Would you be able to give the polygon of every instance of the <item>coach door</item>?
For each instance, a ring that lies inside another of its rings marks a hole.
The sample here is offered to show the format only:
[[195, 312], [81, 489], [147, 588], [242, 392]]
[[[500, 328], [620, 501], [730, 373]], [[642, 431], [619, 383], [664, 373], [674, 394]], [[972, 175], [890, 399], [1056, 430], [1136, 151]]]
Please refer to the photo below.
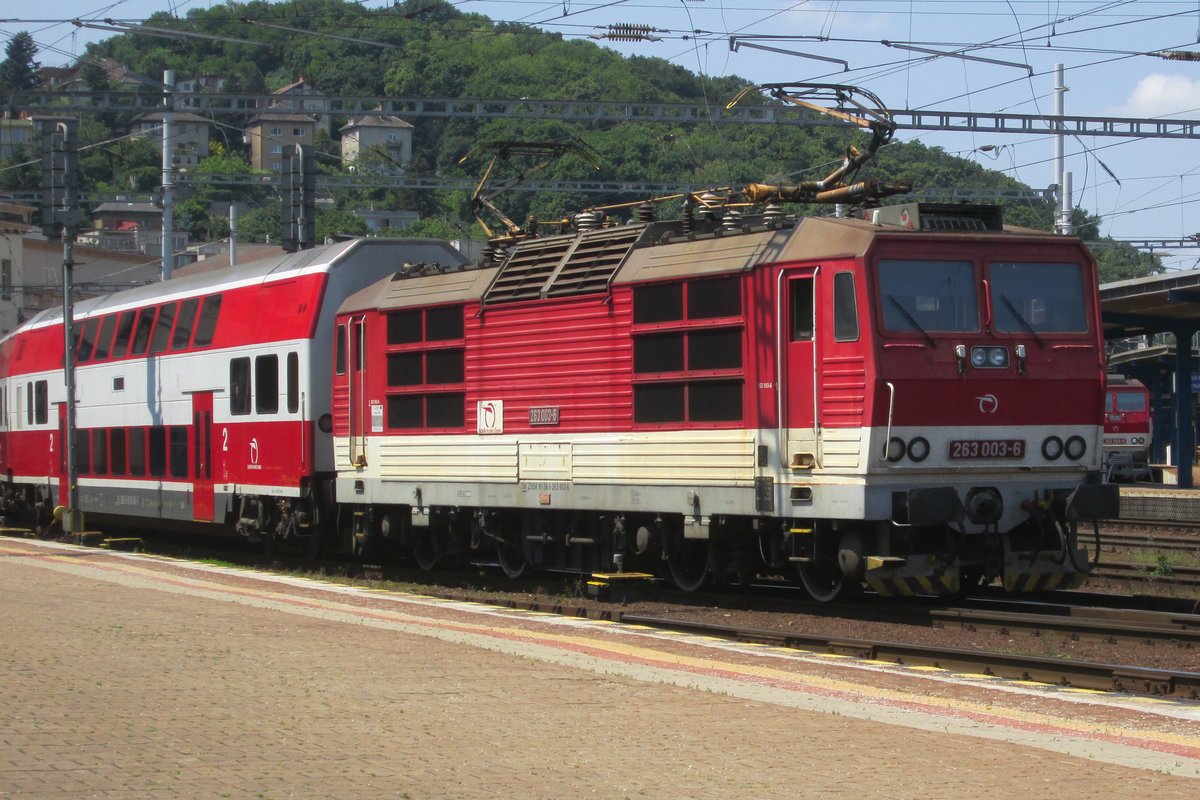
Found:
[[213, 522], [215, 513], [215, 506], [212, 462], [213, 454], [212, 437], [213, 393], [209, 391], [192, 393], [192, 423], [193, 520], [200, 522]]
[[814, 379], [816, 372], [816, 326], [815, 301], [818, 270], [814, 269], [784, 272], [780, 274], [778, 326], [780, 361], [777, 378], [780, 407], [781, 441], [786, 442], [785, 465], [794, 469], [811, 469], [818, 464], [820, 430], [817, 421], [818, 387]]
[[66, 429], [67, 431], [67, 403], [56, 403], [58, 414], [58, 429], [49, 433], [48, 469], [46, 475], [58, 475], [58, 504], [65, 505], [67, 497], [68, 477]]

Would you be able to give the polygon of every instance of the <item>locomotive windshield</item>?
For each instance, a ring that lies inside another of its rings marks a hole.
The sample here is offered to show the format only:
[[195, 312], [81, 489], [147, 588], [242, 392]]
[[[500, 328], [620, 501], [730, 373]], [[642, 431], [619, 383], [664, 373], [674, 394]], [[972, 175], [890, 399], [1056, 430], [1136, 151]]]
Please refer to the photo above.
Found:
[[979, 329], [975, 271], [970, 261], [945, 261], [884, 259], [879, 262], [879, 281], [884, 328], [889, 331], [903, 332], [910, 331], [926, 335], [930, 332], [954, 332], [975, 331]]
[[1014, 262], [994, 262], [989, 265], [990, 290], [994, 325], [997, 332], [1012, 333], [1067, 333], [1086, 332], [1088, 328], [1081, 267], [1078, 263]]

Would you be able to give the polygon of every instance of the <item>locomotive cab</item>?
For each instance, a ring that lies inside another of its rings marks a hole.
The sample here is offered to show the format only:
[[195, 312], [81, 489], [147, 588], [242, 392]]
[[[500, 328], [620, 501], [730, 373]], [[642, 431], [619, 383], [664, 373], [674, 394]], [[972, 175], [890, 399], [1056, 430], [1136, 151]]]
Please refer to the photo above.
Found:
[[[955, 592], [986, 579], [1000, 578], [1008, 589], [1047, 590], [1077, 584], [1088, 569], [1086, 554], [1076, 546], [1076, 523], [1116, 515], [1116, 493], [1100, 484], [1103, 356], [1093, 260], [1078, 240], [1001, 229], [998, 212], [962, 207], [899, 206], [876, 210], [868, 221], [881, 229], [861, 258], [821, 265], [816, 307], [829, 309], [829, 318], [812, 339], [814, 354], [793, 352], [789, 368], [803, 374], [811, 361], [815, 382], [810, 392], [793, 389], [814, 405], [812, 442], [789, 442], [791, 466], [811, 460], [811, 480], [841, 475], [845, 497], [862, 503], [861, 519], [817, 528], [804, 569], [821, 562], [827, 592], [839, 581], [862, 582], [884, 594]], [[862, 481], [862, 492], [849, 491], [854, 475]], [[793, 298], [791, 316], [807, 318]]]

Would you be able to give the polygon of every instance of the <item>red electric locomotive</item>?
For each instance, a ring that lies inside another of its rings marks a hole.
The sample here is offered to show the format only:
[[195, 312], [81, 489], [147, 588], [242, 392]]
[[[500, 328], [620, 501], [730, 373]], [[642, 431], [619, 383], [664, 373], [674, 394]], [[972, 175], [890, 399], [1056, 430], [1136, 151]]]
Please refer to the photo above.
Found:
[[[332, 357], [334, 311], [347, 296], [395, 272], [407, 260], [461, 264], [465, 260], [446, 243], [423, 240], [394, 241], [356, 240], [176, 279], [78, 302], [75, 307], [76, 408], [75, 461], [78, 475], [79, 507], [88, 522], [154, 520], [159, 524], [215, 523], [267, 541], [307, 534], [312, 524], [324, 522], [334, 508], [329, 369]], [[4, 514], [17, 517], [46, 513], [65, 498], [66, 454], [63, 444], [66, 416], [61, 310], [46, 310], [0, 340], [0, 461]]]
[[1149, 392], [1140, 381], [1115, 374], [1109, 374], [1106, 396], [1103, 447], [1104, 466], [1110, 479], [1138, 475], [1148, 476], [1151, 435], [1151, 416]]
[[883, 594], [950, 593], [992, 578], [1017, 592], [1073, 586], [1089, 567], [1076, 538], [1078, 522], [1116, 516], [1116, 492], [1100, 481], [1105, 365], [1093, 259], [1078, 239], [1004, 228], [994, 207], [902, 205], [876, 208], [853, 218], [786, 218], [770, 205], [764, 214], [606, 225], [600, 214], [583, 215], [572, 232], [520, 239], [499, 262], [474, 271], [403, 271], [348, 298], [337, 315], [333, 396], [338, 501], [353, 506], [353, 542], [399, 542], [429, 569], [455, 555], [494, 551], [504, 571], [516, 576], [531, 567], [597, 572], [661, 570], [687, 590], [712, 577], [740, 581], [761, 573], [798, 576], [814, 597], [826, 601], [863, 584]]

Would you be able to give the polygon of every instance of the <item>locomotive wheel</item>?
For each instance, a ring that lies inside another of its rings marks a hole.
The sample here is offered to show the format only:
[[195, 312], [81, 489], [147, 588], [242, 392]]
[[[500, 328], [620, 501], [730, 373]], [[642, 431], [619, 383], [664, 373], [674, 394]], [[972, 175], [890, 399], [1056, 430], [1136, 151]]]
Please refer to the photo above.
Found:
[[503, 571], [508, 578], [515, 579], [522, 577], [529, 568], [529, 562], [520, 543], [506, 540], [498, 541], [496, 547], [498, 561]]
[[845, 578], [838, 564], [834, 561], [826, 559], [817, 559], [798, 565], [799, 578], [806, 591], [818, 602], [832, 602], [847, 592]]
[[680, 536], [668, 556], [668, 565], [672, 581], [682, 592], [693, 592], [700, 590], [707, 582], [709, 574], [710, 549], [708, 540], [689, 540]]
[[439, 566], [443, 555], [443, 547], [439, 539], [430, 526], [413, 526], [411, 530], [411, 547], [414, 559], [420, 569], [431, 572]]

